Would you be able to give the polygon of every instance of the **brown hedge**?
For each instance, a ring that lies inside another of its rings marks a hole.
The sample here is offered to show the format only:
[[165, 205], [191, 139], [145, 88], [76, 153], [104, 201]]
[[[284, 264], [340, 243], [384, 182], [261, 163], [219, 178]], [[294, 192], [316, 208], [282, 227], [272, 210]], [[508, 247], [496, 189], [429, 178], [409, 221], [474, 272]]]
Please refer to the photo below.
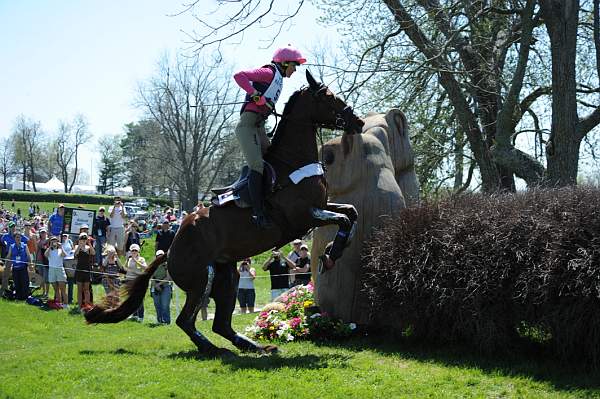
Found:
[[523, 336], [540, 341], [561, 358], [585, 363], [594, 367], [600, 366], [600, 191], [594, 188], [579, 187], [550, 190], [537, 190], [519, 194], [490, 196], [473, 195], [426, 204], [419, 208], [405, 210], [375, 233], [363, 252], [366, 292], [370, 301], [373, 323], [404, 333], [409, 332], [414, 337], [439, 343], [467, 343], [484, 352], [502, 351], [523, 340]]

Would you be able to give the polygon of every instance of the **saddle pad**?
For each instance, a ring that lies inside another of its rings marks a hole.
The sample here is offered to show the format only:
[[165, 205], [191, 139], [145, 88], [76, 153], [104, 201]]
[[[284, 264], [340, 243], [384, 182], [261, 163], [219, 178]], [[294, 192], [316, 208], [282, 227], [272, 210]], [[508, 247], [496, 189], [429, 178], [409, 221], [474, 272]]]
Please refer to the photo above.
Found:
[[313, 163], [304, 166], [298, 169], [289, 175], [290, 180], [295, 184], [297, 184], [305, 178], [324, 174], [323, 166], [319, 163]]

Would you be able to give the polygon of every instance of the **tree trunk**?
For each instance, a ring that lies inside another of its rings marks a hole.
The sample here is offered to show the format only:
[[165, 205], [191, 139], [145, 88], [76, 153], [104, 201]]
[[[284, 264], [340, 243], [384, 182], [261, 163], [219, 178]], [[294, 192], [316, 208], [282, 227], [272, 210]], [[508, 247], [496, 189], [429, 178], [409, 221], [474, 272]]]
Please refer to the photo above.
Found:
[[547, 184], [551, 186], [563, 186], [576, 184], [578, 168], [580, 138], [577, 133], [578, 118], [576, 92], [576, 73], [575, 69], [579, 0], [541, 0], [540, 5], [542, 9], [544, 20], [551, 42], [552, 69], [552, 118], [551, 135], [547, 145]]

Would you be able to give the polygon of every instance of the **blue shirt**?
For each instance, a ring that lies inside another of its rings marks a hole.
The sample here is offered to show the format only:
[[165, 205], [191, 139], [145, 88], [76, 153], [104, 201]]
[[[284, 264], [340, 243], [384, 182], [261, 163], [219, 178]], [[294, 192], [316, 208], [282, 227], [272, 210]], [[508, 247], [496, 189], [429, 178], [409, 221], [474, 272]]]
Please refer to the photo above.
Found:
[[26, 246], [25, 242], [21, 242], [20, 247], [14, 242], [10, 247], [12, 266], [15, 269], [21, 269], [27, 266], [28, 261], [29, 261], [26, 250]]
[[[4, 258], [8, 253], [8, 251], [12, 244], [15, 244], [15, 241], [14, 236], [9, 233], [5, 233], [7, 234], [2, 235], [1, 239], [4, 244], [3, 254], [2, 255]], [[21, 238], [21, 242], [25, 244], [28, 242], [28, 238], [22, 234]]]
[[64, 220], [63, 216], [62, 216], [57, 213], [55, 213], [50, 216], [49, 221], [51, 225], [51, 229], [50, 234], [54, 236], [56, 236], [60, 235], [63, 229]]

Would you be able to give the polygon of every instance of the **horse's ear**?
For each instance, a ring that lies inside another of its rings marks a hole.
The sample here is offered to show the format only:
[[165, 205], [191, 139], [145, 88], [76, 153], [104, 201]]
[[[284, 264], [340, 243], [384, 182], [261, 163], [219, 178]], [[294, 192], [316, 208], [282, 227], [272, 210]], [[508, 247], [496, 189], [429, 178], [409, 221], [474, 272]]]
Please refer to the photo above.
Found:
[[320, 86], [321, 85], [317, 82], [307, 68], [306, 73], [306, 77], [309, 84], [310, 88], [315, 90], [319, 88]]

